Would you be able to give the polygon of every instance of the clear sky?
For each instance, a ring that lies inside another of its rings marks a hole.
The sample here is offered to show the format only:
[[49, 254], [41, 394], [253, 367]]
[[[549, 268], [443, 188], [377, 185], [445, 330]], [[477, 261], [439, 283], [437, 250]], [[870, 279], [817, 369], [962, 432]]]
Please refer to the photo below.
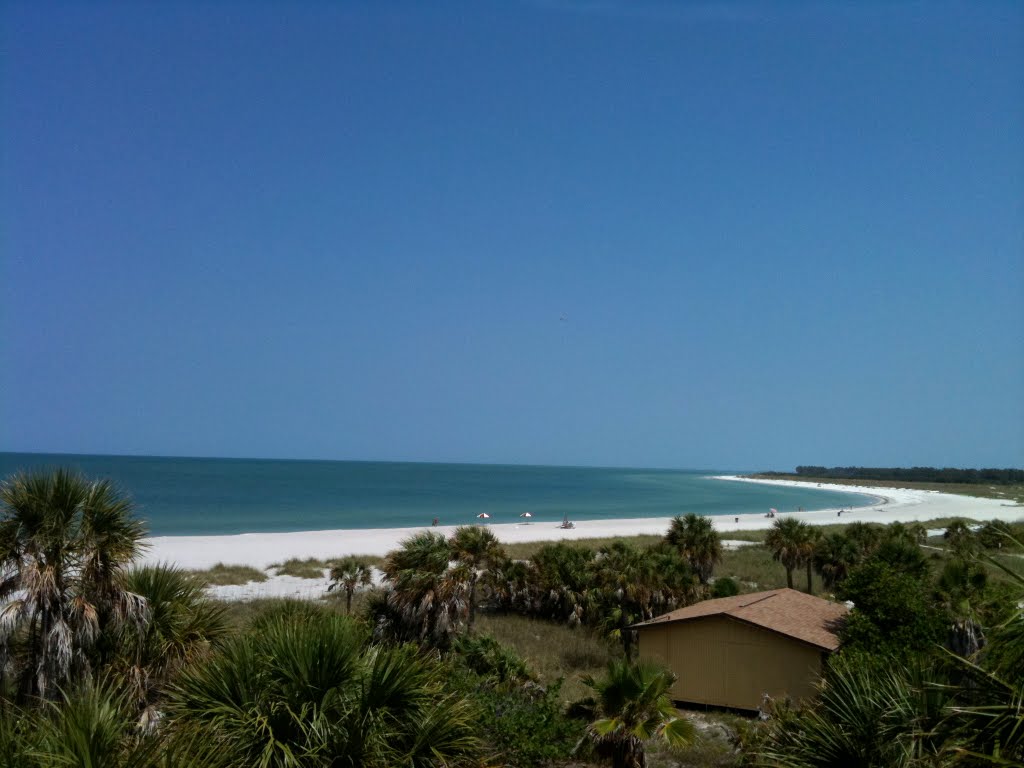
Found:
[[476, 1], [471, 2], [3, 3], [0, 142], [0, 450], [781, 469], [800, 464], [1024, 466], [1024, 4], [1017, 2]]

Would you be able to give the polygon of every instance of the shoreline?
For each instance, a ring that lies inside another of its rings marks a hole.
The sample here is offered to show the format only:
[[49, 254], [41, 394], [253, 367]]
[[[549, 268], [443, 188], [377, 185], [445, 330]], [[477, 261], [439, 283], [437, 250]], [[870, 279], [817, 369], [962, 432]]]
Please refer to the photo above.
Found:
[[[457, 525], [377, 529], [346, 529], [273, 533], [250, 533], [223, 535], [151, 537], [145, 540], [148, 548], [140, 560], [145, 563], [168, 562], [187, 569], [206, 569], [218, 563], [250, 565], [262, 569], [291, 558], [309, 558], [328, 559], [348, 555], [383, 555], [397, 547], [401, 541], [416, 533], [432, 531], [448, 536]], [[1007, 506], [999, 500], [942, 493], [937, 491], [864, 486], [830, 485], [829, 489], [872, 496], [878, 503], [843, 510], [840, 518], [838, 508], [799, 512], [783, 509], [777, 514], [819, 525], [860, 521], [881, 523], [922, 521], [948, 517], [960, 517], [976, 521], [999, 519], [1012, 521], [1024, 518], [1024, 506]], [[572, 540], [643, 535], [665, 535], [671, 517], [576, 521], [576, 528], [564, 529], [553, 523], [500, 523], [487, 526], [502, 543]], [[774, 521], [761, 513], [711, 515], [716, 531], [726, 536], [730, 531], [767, 529]], [[727, 475], [712, 477], [725, 482], [742, 482], [803, 488], [811, 484], [802, 481], [757, 479]]]

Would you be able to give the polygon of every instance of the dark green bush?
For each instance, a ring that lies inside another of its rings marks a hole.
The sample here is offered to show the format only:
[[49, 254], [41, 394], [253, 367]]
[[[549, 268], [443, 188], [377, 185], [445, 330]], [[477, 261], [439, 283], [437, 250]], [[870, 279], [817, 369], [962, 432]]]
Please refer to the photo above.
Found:
[[718, 577], [714, 582], [712, 590], [712, 598], [720, 598], [734, 596], [740, 593], [739, 585], [734, 579], [727, 577]]

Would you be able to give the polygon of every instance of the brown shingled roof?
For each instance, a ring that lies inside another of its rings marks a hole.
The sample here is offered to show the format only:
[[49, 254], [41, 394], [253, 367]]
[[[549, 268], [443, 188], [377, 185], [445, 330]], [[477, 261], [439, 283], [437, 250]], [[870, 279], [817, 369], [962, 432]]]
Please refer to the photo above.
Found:
[[723, 615], [786, 635], [830, 651], [838, 650], [839, 642], [835, 631], [838, 620], [845, 616], [848, 609], [842, 604], [832, 602], [790, 589], [779, 589], [768, 591], [703, 601], [635, 625], [634, 628], [641, 629], [648, 626], [680, 622], [716, 615]]

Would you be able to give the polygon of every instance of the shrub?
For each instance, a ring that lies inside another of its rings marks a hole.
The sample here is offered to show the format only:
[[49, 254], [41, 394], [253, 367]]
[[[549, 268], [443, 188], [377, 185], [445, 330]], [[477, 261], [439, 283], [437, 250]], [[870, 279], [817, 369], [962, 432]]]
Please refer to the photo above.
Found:
[[728, 577], [721, 577], [714, 580], [712, 591], [712, 597], [717, 598], [730, 597], [740, 593], [739, 586], [736, 581]]

